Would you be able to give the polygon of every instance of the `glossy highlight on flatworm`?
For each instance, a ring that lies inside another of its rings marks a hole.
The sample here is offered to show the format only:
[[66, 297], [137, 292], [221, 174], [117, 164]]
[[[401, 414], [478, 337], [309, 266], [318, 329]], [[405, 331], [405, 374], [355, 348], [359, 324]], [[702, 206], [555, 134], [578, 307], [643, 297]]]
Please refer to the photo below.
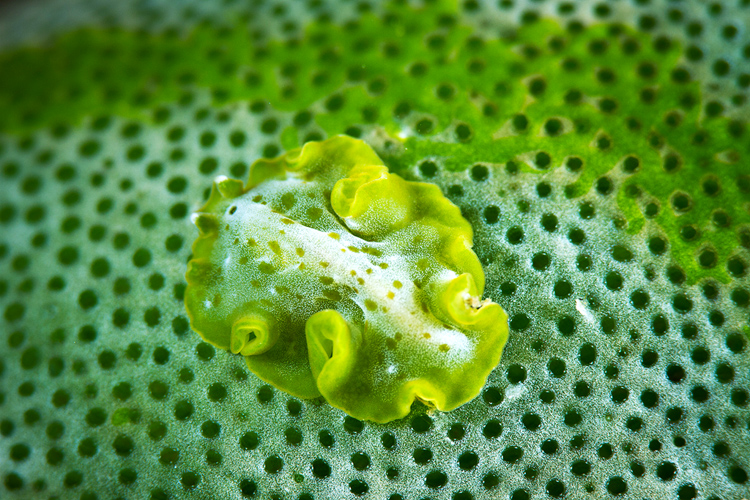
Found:
[[193, 257], [188, 265], [185, 301], [192, 328], [211, 344], [244, 356], [250, 369], [260, 378], [299, 398], [323, 397], [332, 405], [357, 418], [385, 423], [406, 416], [415, 398], [446, 412], [474, 398], [499, 360], [508, 335], [507, 316], [498, 304], [481, 299], [485, 279], [481, 264], [472, 250], [472, 227], [436, 185], [408, 181], [390, 172], [374, 151], [363, 142], [343, 135], [320, 142], [311, 142], [276, 159], [261, 159], [252, 164], [248, 183], [219, 176], [206, 203], [192, 218], [201, 233], [193, 245]]

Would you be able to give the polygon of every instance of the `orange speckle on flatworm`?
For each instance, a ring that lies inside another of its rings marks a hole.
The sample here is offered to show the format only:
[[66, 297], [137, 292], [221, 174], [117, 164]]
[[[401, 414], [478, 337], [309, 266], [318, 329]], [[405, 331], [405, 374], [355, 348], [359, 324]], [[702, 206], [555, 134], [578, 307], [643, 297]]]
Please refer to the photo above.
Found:
[[277, 241], [269, 241], [268, 244], [269, 248], [277, 255], [281, 255], [282, 253], [281, 247]]

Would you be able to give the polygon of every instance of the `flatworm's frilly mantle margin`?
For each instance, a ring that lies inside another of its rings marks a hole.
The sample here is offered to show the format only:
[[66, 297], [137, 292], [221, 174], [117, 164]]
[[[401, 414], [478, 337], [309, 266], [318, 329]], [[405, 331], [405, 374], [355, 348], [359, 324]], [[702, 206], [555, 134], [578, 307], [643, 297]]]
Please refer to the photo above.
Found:
[[332, 405], [357, 418], [385, 423], [406, 416], [415, 397], [446, 412], [476, 397], [499, 359], [508, 335], [507, 316], [498, 304], [482, 299], [485, 273], [472, 249], [472, 227], [436, 185], [407, 181], [389, 171], [366, 143], [342, 135], [322, 142], [313, 142], [273, 160], [258, 160], [252, 165], [248, 184], [218, 177], [207, 202], [193, 217], [200, 232], [187, 273], [186, 305], [193, 329], [214, 346], [245, 356], [250, 369], [262, 379], [299, 398], [323, 397]]

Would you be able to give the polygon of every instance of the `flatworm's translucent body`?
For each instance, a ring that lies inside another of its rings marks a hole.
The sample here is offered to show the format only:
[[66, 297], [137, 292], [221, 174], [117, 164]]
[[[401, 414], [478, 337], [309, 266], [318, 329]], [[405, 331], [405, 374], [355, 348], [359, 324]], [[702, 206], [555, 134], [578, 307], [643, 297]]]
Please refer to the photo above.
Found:
[[407, 181], [389, 171], [366, 143], [342, 135], [322, 142], [312, 142], [275, 160], [258, 160], [251, 168], [248, 185], [226, 178], [217, 178], [208, 202], [193, 217], [200, 231], [187, 272], [186, 304], [193, 329], [213, 345], [245, 356], [250, 369], [262, 379], [302, 399], [322, 396], [331, 404], [358, 418], [385, 422], [406, 416], [415, 397], [447, 412], [475, 397], [499, 359], [508, 334], [506, 314], [498, 304], [481, 300], [485, 275], [472, 247], [472, 227], [435, 185]]

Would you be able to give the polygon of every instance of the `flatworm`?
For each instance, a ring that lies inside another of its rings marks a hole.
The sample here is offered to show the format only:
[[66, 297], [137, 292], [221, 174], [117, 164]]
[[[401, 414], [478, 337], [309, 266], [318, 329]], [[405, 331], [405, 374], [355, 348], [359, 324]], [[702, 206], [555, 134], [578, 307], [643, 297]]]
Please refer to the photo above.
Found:
[[324, 397], [329, 403], [355, 417], [383, 423], [406, 416], [415, 398], [446, 412], [476, 397], [498, 361], [508, 336], [507, 316], [498, 304], [483, 299], [484, 271], [472, 248], [472, 227], [436, 185], [408, 181], [390, 172], [368, 144], [344, 135], [309, 143], [278, 158], [257, 160], [251, 167], [248, 183], [222, 177], [216, 179], [208, 201], [192, 218], [201, 233], [193, 245], [193, 257], [188, 265], [185, 301], [192, 328], [209, 343], [245, 357], [248, 367], [260, 378], [282, 390], [302, 398]]

